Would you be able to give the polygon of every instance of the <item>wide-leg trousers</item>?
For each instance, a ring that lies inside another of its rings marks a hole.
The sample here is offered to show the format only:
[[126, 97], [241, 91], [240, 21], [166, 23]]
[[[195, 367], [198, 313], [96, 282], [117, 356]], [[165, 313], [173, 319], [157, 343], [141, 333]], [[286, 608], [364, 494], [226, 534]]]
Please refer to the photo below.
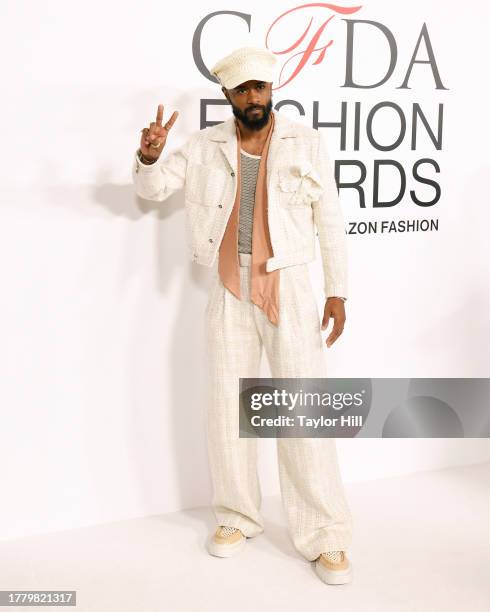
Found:
[[[208, 457], [213, 490], [211, 506], [218, 524], [237, 527], [249, 538], [264, 531], [264, 523], [260, 511], [262, 497], [257, 468], [257, 438], [239, 438], [239, 377], [260, 378], [260, 364], [263, 347], [267, 355], [272, 377], [326, 377], [325, 347], [321, 332], [321, 322], [306, 263], [280, 269], [279, 325], [273, 325], [262, 310], [250, 301], [250, 254], [240, 254], [241, 300], [237, 299], [222, 283], [216, 268], [206, 307], [204, 325], [205, 329], [207, 380], [208, 385], [205, 411]], [[296, 550], [311, 562], [323, 552], [348, 549], [352, 538], [352, 517], [346, 498], [339, 470], [335, 438], [277, 438], [276, 443], [281, 497], [289, 532]]]

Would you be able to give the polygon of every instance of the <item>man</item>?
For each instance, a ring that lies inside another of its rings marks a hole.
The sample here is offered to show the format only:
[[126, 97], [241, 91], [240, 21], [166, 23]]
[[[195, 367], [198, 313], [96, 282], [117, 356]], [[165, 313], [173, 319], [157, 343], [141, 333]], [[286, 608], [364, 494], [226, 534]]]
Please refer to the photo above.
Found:
[[[319, 132], [283, 116], [272, 109], [272, 87], [275, 56], [266, 49], [243, 46], [220, 60], [212, 69], [235, 115], [222, 123], [194, 133], [186, 143], [161, 160], [160, 155], [178, 115], [176, 110], [163, 126], [163, 106], [159, 104], [156, 120], [142, 130], [140, 146], [134, 158], [132, 175], [137, 193], [144, 198], [162, 202], [178, 189], [185, 188], [186, 228], [191, 258], [200, 265], [214, 266], [214, 279], [205, 312], [205, 330], [209, 383], [206, 416], [208, 450], [213, 489], [212, 507], [219, 526], [208, 544], [209, 553], [226, 558], [242, 550], [247, 539], [262, 533], [264, 526], [260, 512], [261, 494], [257, 471], [256, 438], [239, 438], [239, 377], [259, 377], [260, 357], [264, 346], [273, 377], [326, 377], [322, 332], [333, 317], [333, 328], [326, 341], [329, 348], [342, 333], [345, 320], [344, 302], [347, 297], [347, 260], [345, 231], [332, 164]], [[352, 566], [345, 552], [351, 541], [352, 520], [341, 481], [334, 438], [277, 438], [277, 450], [282, 501], [294, 546], [307, 560], [314, 561], [319, 578], [332, 585], [351, 581]], [[315, 258], [315, 237], [319, 237], [324, 273], [325, 304], [321, 323], [306, 264]]]

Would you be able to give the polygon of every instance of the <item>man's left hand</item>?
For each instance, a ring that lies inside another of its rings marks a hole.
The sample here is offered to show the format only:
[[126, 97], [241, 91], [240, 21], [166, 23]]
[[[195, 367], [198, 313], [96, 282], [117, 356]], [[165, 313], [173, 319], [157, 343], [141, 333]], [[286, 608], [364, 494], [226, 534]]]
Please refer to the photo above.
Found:
[[326, 340], [327, 347], [329, 348], [338, 338], [342, 334], [346, 318], [345, 312], [344, 301], [339, 297], [329, 297], [326, 301], [324, 309], [324, 312], [321, 329], [325, 330], [327, 327], [331, 316], [334, 321], [334, 323], [332, 330]]

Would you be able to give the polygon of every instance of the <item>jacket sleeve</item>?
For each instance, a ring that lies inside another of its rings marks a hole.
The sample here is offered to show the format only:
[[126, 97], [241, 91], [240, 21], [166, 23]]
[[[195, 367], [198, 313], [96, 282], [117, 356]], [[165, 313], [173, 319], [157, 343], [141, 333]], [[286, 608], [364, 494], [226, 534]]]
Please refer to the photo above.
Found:
[[315, 168], [320, 178], [323, 188], [320, 198], [312, 203], [314, 220], [318, 233], [324, 276], [324, 292], [326, 298], [333, 296], [348, 298], [347, 266], [347, 240], [343, 215], [341, 209], [335, 177], [333, 161], [330, 157], [326, 144], [322, 135], [318, 131], [318, 143], [315, 162]]
[[187, 167], [188, 157], [191, 145], [191, 138], [185, 143], [169, 153], [164, 157], [165, 148], [158, 160], [152, 164], [143, 164], [138, 158], [136, 152], [134, 153], [132, 169], [132, 177], [136, 194], [145, 199], [157, 201], [164, 201], [176, 191], [184, 187]]

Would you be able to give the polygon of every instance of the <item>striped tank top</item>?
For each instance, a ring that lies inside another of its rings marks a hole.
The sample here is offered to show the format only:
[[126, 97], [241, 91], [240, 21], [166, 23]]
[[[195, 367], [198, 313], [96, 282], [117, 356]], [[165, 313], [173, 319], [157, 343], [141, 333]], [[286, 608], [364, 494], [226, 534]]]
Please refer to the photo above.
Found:
[[241, 253], [252, 253], [252, 241], [253, 219], [256, 186], [258, 170], [261, 157], [260, 155], [253, 155], [241, 149], [241, 182], [240, 186], [241, 192], [240, 196], [239, 219], [238, 242], [238, 251]]

